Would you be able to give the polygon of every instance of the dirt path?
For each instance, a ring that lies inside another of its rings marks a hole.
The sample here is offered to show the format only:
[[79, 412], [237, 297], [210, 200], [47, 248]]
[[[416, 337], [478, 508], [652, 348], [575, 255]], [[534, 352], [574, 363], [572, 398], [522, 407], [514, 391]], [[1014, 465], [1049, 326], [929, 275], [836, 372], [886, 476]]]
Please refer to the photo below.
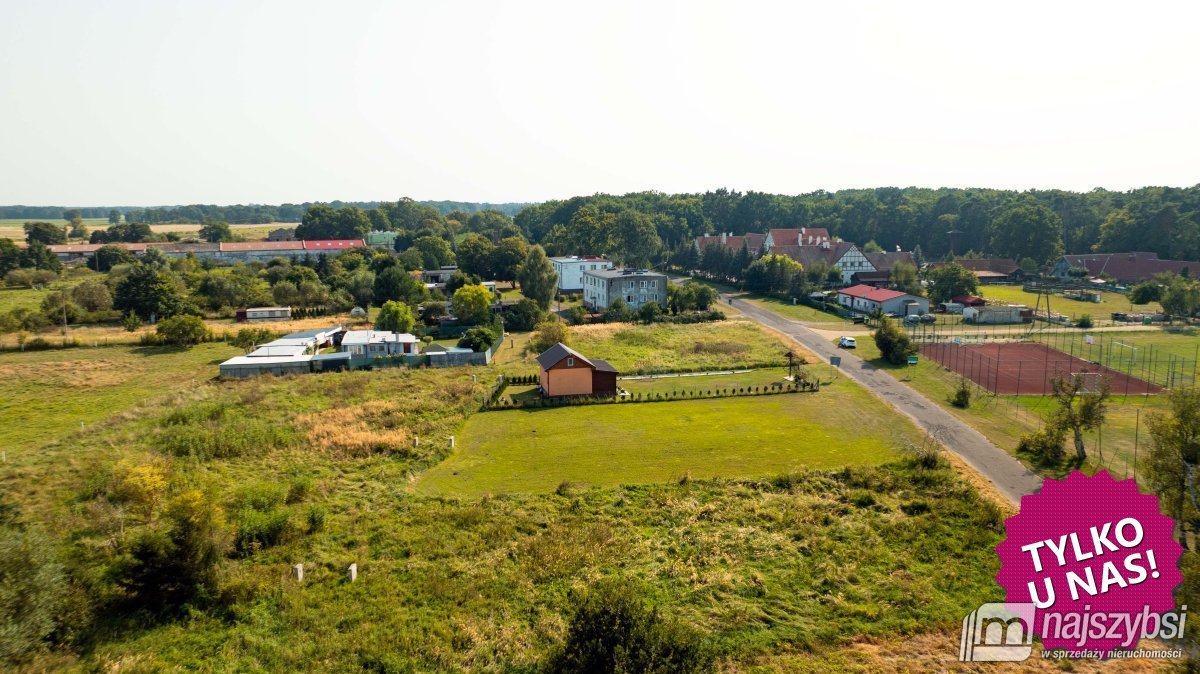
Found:
[[[995, 486], [997, 490], [1013, 503], [1018, 503], [1021, 496], [1039, 490], [1042, 480], [1005, 451], [991, 443], [980, 433], [916, 391], [851, 352], [837, 349], [827, 334], [818, 333], [799, 322], [789, 320], [745, 301], [732, 299], [733, 307], [740, 309], [743, 315], [786, 335], [828, 363], [831, 356], [842, 356], [840, 372], [861, 384], [898, 410], [913, 419], [917, 425], [939, 438], [952, 451]], [[731, 298], [728, 294], [721, 294], [722, 305], [729, 306]]]

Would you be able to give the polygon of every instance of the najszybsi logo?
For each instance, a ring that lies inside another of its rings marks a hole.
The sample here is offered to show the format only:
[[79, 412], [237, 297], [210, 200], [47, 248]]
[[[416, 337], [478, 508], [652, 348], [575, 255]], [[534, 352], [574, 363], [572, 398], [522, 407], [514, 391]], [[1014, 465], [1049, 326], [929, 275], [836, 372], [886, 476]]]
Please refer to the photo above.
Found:
[[988, 603], [982, 605], [964, 618], [960, 640], [959, 660], [966, 662], [1003, 662], [1024, 661], [1032, 653], [1035, 607], [1033, 603]]
[[[1044, 637], [1071, 642], [1077, 649], [1056, 648], [1042, 654], [1054, 657], [1110, 659], [1120, 659], [1132, 657], [1161, 659], [1182, 657], [1182, 652], [1177, 649], [1141, 651], [1135, 650], [1140, 639], [1179, 639], [1182, 635], [1186, 625], [1187, 605], [1182, 606], [1178, 611], [1156, 614], [1146, 607], [1139, 613], [1063, 612], [1042, 612], [1040, 628], [1036, 621], [1038, 613], [1034, 603], [986, 603], [964, 618], [960, 638], [959, 661], [970, 662], [1024, 661], [1032, 654], [1033, 634], [1039, 631]], [[1122, 650], [1104, 650], [1080, 649], [1091, 638], [1120, 638]]]

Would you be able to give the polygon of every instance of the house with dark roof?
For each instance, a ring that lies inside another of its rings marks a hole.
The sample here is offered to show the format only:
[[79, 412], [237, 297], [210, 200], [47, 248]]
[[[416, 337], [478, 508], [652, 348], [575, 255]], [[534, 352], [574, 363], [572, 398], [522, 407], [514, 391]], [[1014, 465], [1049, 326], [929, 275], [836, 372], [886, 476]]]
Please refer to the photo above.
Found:
[[866, 314], [872, 314], [878, 311], [887, 314], [895, 314], [900, 316], [928, 314], [929, 304], [926, 298], [908, 294], [903, 292], [864, 285], [857, 285], [838, 291], [838, 303], [853, 311]]
[[590, 359], [560, 342], [555, 344], [537, 357], [540, 370], [540, 381], [543, 397], [616, 395], [617, 391], [616, 380], [618, 372], [605, 361], [593, 358]]
[[[1021, 282], [1025, 275], [1017, 262], [1011, 259], [1003, 258], [959, 258], [953, 262], [973, 272], [981, 283]], [[928, 265], [932, 269], [944, 266], [951, 263], [940, 262]]]
[[1128, 253], [1098, 253], [1079, 255], [1064, 255], [1053, 268], [1051, 273], [1062, 281], [1078, 281], [1071, 273], [1072, 269], [1086, 269], [1089, 278], [1111, 278], [1122, 284], [1132, 284], [1148, 280], [1160, 273], [1192, 274], [1200, 273], [1200, 262], [1194, 261], [1169, 260], [1159, 259], [1156, 252], [1130, 252]]
[[730, 253], [736, 253], [745, 247], [751, 255], [757, 256], [763, 248], [766, 237], [763, 233], [747, 233], [743, 235], [734, 235], [730, 233], [722, 233], [697, 237], [694, 241], [696, 249], [699, 253], [703, 253], [708, 246], [718, 246]]
[[784, 255], [798, 262], [807, 270], [821, 261], [840, 270], [843, 284], [850, 284], [855, 274], [876, 271], [870, 261], [853, 243], [842, 241], [826, 242], [820, 245], [782, 245], [774, 246], [768, 251], [772, 254]]
[[793, 228], [789, 229], [777, 228], [768, 230], [764, 243], [767, 252], [778, 246], [819, 246], [831, 243], [833, 240], [826, 228]]
[[851, 282], [855, 284], [869, 285], [886, 288], [890, 285], [892, 268], [897, 264], [902, 262], [915, 267], [915, 259], [911, 252], [898, 251], [894, 252], [866, 252], [862, 253], [874, 270], [865, 270], [857, 272], [852, 275]]

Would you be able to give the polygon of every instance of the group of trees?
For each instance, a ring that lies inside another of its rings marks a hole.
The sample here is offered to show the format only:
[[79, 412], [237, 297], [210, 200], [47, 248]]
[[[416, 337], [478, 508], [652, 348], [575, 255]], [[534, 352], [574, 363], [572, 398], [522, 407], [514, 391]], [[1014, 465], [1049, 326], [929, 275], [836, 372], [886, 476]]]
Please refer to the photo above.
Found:
[[1171, 273], [1164, 273], [1136, 285], [1130, 290], [1130, 301], [1136, 304], [1144, 304], [1158, 301], [1168, 315], [1180, 317], [1192, 317], [1200, 314], [1200, 281], [1188, 276]]

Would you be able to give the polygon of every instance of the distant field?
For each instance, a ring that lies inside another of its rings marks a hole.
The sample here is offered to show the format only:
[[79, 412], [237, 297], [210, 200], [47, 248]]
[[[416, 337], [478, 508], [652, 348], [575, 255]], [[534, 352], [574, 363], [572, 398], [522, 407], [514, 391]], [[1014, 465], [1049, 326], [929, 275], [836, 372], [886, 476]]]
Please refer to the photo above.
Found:
[[[538, 410], [505, 410], [472, 415], [458, 437], [458, 450], [419, 478], [414, 489], [421, 493], [469, 496], [515, 492], [549, 492], [565, 481], [593, 485], [635, 484], [676, 480], [686, 474], [694, 478], [764, 476], [788, 471], [883, 463], [898, 457], [897, 441], [917, 436], [914, 426], [863, 389], [844, 380], [818, 392], [672, 402], [599, 405]], [[865, 427], [860, 421], [868, 416], [876, 421]]]
[[[1113, 312], [1151, 313], [1161, 311], [1161, 306], [1157, 302], [1144, 305], [1133, 305], [1125, 294], [1109, 292], [1103, 292], [1101, 303], [1083, 302], [1066, 298], [1061, 295], [1050, 296], [1051, 311], [1069, 316], [1078, 316], [1089, 313], [1095, 319], [1109, 320]], [[997, 300], [1007, 303], [1027, 305], [1032, 308], [1037, 306], [1038, 295], [1026, 292], [1019, 286], [984, 285], [980, 287], [980, 295], [989, 300]], [[1046, 300], [1044, 296], [1041, 303], [1044, 308]]]
[[[230, 225], [235, 235], [246, 240], [264, 240], [269, 232], [274, 229], [295, 227], [298, 223], [270, 223], [266, 224], [234, 224]], [[0, 219], [0, 238], [7, 238], [17, 241], [23, 241], [25, 237], [23, 226], [25, 219]], [[196, 234], [200, 228], [200, 224], [157, 224], [151, 226], [151, 230], [156, 233], [164, 233], [173, 232], [183, 234]], [[108, 229], [109, 224], [107, 219], [85, 219], [84, 224], [91, 231]], [[64, 224], [62, 221], [51, 221]]]

